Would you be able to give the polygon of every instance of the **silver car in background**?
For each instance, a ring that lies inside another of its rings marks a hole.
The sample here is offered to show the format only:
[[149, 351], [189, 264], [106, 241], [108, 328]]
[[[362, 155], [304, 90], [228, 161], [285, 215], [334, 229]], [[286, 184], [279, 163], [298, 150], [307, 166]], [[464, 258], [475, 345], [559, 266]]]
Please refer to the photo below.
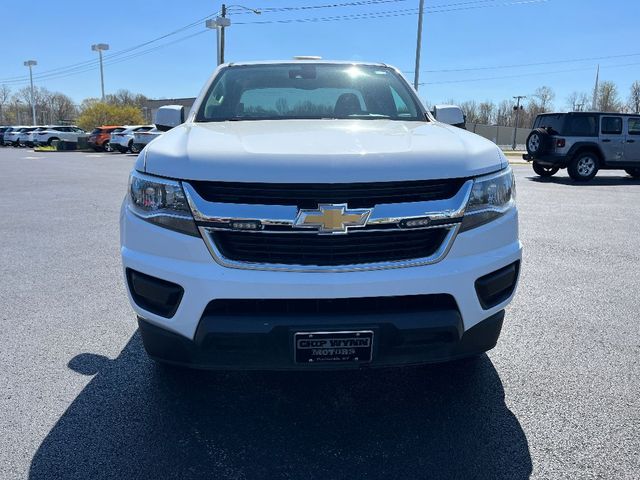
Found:
[[162, 135], [164, 132], [154, 127], [147, 131], [140, 131], [134, 133], [134, 139], [131, 148], [131, 153], [138, 153], [149, 143], [156, 138]]
[[111, 135], [110, 145], [113, 150], [117, 150], [121, 153], [126, 153], [130, 151], [133, 153], [138, 153], [134, 150], [135, 134], [138, 133], [144, 133], [154, 129], [154, 125], [137, 125], [135, 126], [126, 126], [125, 130], [114, 132]]

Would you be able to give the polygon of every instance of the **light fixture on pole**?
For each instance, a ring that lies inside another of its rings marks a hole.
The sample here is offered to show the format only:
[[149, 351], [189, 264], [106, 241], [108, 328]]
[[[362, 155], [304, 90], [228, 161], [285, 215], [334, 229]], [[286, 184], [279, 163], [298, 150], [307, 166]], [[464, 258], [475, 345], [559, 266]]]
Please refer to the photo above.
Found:
[[230, 19], [221, 17], [217, 17], [216, 19], [212, 19], [206, 20], [205, 25], [207, 28], [216, 30], [217, 44], [217, 65], [223, 64], [223, 54], [222, 50], [223, 48], [222, 43], [221, 32], [224, 27], [231, 25]]
[[229, 9], [239, 9], [248, 11], [258, 15], [262, 13], [260, 10], [247, 7], [240, 5], [233, 5], [227, 6], [226, 4], [222, 4], [221, 11], [221, 15], [215, 19], [206, 20], [205, 25], [207, 28], [216, 29], [217, 37], [217, 64], [219, 65], [225, 62], [225, 28], [230, 26], [231, 22], [227, 15]]
[[99, 53], [100, 72], [101, 82], [101, 98], [103, 102], [105, 99], [104, 84], [103, 61], [103, 56], [102, 52], [110, 49], [108, 44], [101, 43], [99, 44], [93, 44], [90, 49]]
[[37, 61], [33, 60], [29, 60], [22, 63], [29, 68], [30, 76], [30, 98], [32, 113], [32, 125], [36, 125], [35, 101], [34, 100], [34, 87], [33, 82], [32, 67], [37, 65]]

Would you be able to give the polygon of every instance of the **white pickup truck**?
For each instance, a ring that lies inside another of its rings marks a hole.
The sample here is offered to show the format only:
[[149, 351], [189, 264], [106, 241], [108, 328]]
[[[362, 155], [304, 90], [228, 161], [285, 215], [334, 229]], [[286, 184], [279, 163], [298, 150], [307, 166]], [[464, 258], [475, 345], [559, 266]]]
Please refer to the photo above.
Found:
[[[430, 363], [475, 356], [495, 346], [518, 280], [521, 256], [513, 172], [498, 146], [469, 132], [440, 122], [427, 111], [397, 69], [383, 64], [308, 60], [283, 62], [234, 63], [220, 66], [206, 85], [186, 119], [181, 108], [159, 109], [155, 125], [168, 132], [147, 146], [137, 158], [121, 213], [121, 252], [127, 290], [148, 355], [161, 363], [216, 369], [300, 369], [355, 368]], [[445, 109], [450, 124], [461, 124], [462, 112]]]

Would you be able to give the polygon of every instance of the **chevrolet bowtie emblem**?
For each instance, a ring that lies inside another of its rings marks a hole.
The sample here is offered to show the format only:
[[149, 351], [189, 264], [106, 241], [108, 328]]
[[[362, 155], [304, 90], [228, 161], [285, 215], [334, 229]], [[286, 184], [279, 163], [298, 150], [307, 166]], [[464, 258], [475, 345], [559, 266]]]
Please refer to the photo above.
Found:
[[349, 227], [364, 227], [371, 213], [371, 209], [367, 209], [349, 210], [346, 204], [327, 204], [323, 205], [319, 205], [317, 209], [300, 209], [293, 225], [297, 227], [316, 228], [321, 233], [346, 233]]

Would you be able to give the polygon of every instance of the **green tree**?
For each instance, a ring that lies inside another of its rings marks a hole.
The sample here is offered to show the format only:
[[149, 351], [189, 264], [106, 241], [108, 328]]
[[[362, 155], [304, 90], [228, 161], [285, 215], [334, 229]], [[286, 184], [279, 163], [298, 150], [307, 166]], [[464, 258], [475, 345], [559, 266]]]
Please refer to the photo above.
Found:
[[144, 123], [144, 118], [139, 107], [132, 106], [121, 106], [98, 102], [87, 103], [82, 109], [77, 121], [78, 126], [86, 130], [90, 130], [101, 125], [132, 125]]

